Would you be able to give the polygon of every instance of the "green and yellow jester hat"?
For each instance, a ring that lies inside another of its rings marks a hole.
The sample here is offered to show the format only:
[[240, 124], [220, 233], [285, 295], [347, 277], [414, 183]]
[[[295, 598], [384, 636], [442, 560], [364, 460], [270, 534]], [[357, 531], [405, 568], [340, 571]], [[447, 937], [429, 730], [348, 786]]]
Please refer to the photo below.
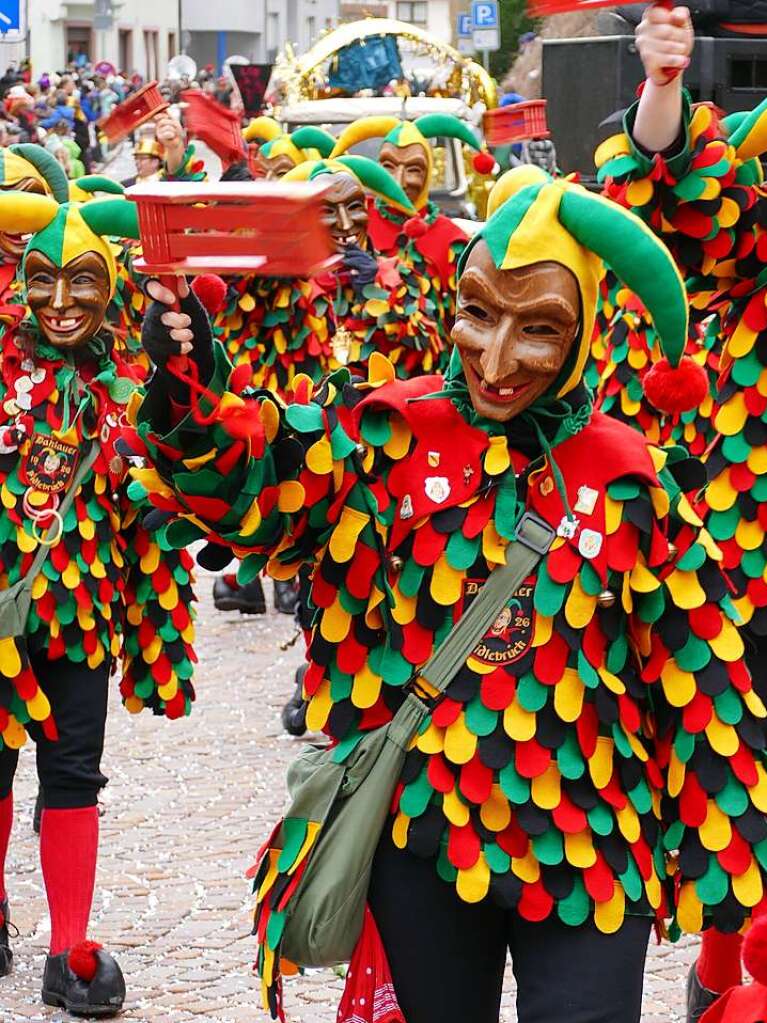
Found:
[[109, 274], [110, 294], [114, 293], [117, 269], [109, 237], [139, 238], [136, 204], [123, 197], [100, 198], [84, 203], [70, 201], [68, 181], [57, 162], [51, 158], [57, 171], [47, 166], [43, 172], [51, 194], [44, 196], [33, 193], [13, 191], [0, 192], [0, 231], [12, 231], [32, 235], [26, 249], [22, 263], [23, 267], [30, 252], [40, 251], [57, 266], [63, 266], [87, 252], [95, 252], [103, 258]]
[[708, 392], [706, 376], [692, 360], [684, 356], [688, 324], [688, 302], [683, 280], [667, 248], [636, 215], [566, 179], [554, 179], [539, 168], [528, 166], [510, 170], [497, 181], [489, 197], [488, 220], [470, 242], [459, 261], [459, 273], [463, 272], [469, 253], [480, 240], [485, 242], [498, 269], [517, 269], [541, 262], [555, 262], [572, 271], [578, 282], [582, 306], [579, 338], [556, 383], [555, 397], [564, 397], [580, 383], [589, 353], [597, 307], [599, 286], [606, 263], [627, 286], [637, 294], [652, 316], [665, 354], [654, 381], [645, 378], [645, 392], [659, 410], [674, 414], [698, 406]]
[[347, 156], [338, 158], [304, 163], [296, 167], [283, 178], [284, 181], [301, 181], [314, 180], [324, 174], [347, 174], [354, 178], [366, 189], [390, 205], [399, 209], [403, 212], [412, 215], [416, 213], [415, 208], [402, 188], [387, 171], [376, 162], [361, 156]]
[[456, 138], [477, 152], [473, 162], [477, 173], [490, 174], [495, 164], [493, 158], [482, 146], [468, 125], [453, 115], [437, 113], [424, 115], [413, 121], [404, 121], [392, 116], [374, 116], [361, 118], [353, 122], [341, 133], [330, 156], [339, 156], [361, 142], [373, 138], [383, 138], [383, 143], [402, 148], [412, 145], [420, 145], [426, 154], [428, 170], [423, 191], [415, 202], [416, 209], [420, 210], [427, 205], [434, 166], [433, 150], [428, 140], [443, 137]]
[[243, 131], [243, 137], [246, 142], [263, 140], [260, 153], [265, 159], [272, 159], [286, 154], [296, 166], [305, 162], [318, 160], [329, 156], [335, 143], [333, 136], [321, 129], [311, 126], [304, 127], [291, 134], [284, 133], [277, 121], [267, 116], [262, 116], [252, 120]]
[[14, 144], [8, 147], [0, 149], [0, 189], [14, 189], [21, 181], [31, 178], [40, 183], [47, 194], [51, 190], [45, 175], [40, 168], [40, 163], [44, 167], [53, 164], [57, 167], [65, 180], [66, 177], [61, 166], [50, 153], [39, 146], [28, 144]]

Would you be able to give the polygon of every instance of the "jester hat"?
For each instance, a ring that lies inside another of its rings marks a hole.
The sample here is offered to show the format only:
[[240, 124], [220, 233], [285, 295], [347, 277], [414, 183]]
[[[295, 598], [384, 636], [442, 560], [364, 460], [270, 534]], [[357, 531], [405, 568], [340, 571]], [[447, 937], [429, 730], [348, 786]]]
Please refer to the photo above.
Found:
[[[69, 182], [58, 164], [45, 150], [40, 151], [51, 160], [49, 165], [45, 160], [36, 165], [42, 169], [50, 194], [44, 196], [32, 193], [14, 191], [0, 192], [0, 230], [32, 234], [23, 258], [23, 266], [30, 252], [40, 251], [57, 266], [63, 266], [87, 252], [95, 252], [104, 260], [109, 274], [110, 294], [114, 293], [117, 269], [109, 237], [139, 238], [138, 219], [135, 204], [121, 196], [97, 199], [84, 203], [69, 200]], [[41, 147], [29, 145], [24, 150], [37, 150]], [[103, 179], [96, 179], [97, 186], [103, 186]], [[32, 158], [37, 159], [39, 154], [32, 152]], [[87, 180], [84, 192], [89, 194]]]
[[[688, 306], [684, 282], [668, 250], [637, 216], [570, 181], [552, 178], [538, 167], [526, 166], [509, 171], [498, 180], [489, 197], [488, 220], [470, 242], [459, 261], [459, 274], [465, 269], [469, 253], [483, 239], [498, 269], [517, 269], [541, 262], [555, 262], [569, 269], [577, 279], [581, 298], [580, 336], [555, 385], [557, 398], [566, 395], [580, 382], [586, 364], [596, 316], [599, 286], [606, 263], [630, 289], [638, 295], [653, 317], [675, 386], [683, 388], [692, 367], [700, 369], [688, 358], [680, 378], [670, 369], [681, 365], [687, 336]], [[707, 392], [707, 381], [703, 373], [704, 394], [682, 399], [686, 408], [695, 407]]]
[[38, 149], [52, 162], [57, 163], [50, 153], [38, 147], [32, 147], [28, 145], [13, 145], [9, 147], [0, 148], [0, 189], [13, 189], [24, 179], [32, 178], [41, 184], [47, 193], [49, 191], [49, 187], [44, 176], [35, 164], [34, 164], [24, 155], [24, 151], [30, 148]]
[[304, 127], [291, 134], [286, 134], [276, 120], [266, 116], [262, 116], [252, 120], [243, 132], [243, 137], [246, 142], [251, 142], [259, 139], [264, 141], [259, 153], [269, 160], [282, 155], [287, 155], [296, 166], [305, 162], [328, 157], [335, 143], [334, 137], [321, 129], [311, 126]]
[[324, 174], [346, 174], [352, 176], [366, 189], [389, 204], [411, 215], [415, 214], [415, 208], [402, 188], [387, 171], [376, 162], [361, 156], [348, 156], [335, 159], [307, 162], [296, 167], [284, 177], [284, 181], [314, 180]]
[[383, 138], [383, 143], [402, 148], [415, 144], [421, 146], [426, 154], [428, 169], [424, 189], [414, 204], [418, 210], [426, 206], [434, 167], [433, 149], [427, 140], [442, 137], [456, 138], [477, 152], [474, 163], [477, 173], [489, 173], [494, 165], [493, 158], [485, 151], [468, 125], [453, 115], [436, 113], [423, 115], [414, 121], [404, 121], [392, 116], [377, 116], [360, 118], [348, 126], [340, 135], [331, 154], [332, 158], [341, 155], [360, 142], [373, 138]]

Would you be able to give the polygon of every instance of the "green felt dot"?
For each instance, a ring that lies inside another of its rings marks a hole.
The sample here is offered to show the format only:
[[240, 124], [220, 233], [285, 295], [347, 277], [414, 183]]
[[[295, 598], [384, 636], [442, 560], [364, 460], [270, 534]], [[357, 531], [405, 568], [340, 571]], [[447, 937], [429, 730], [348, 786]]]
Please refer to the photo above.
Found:
[[625, 667], [628, 655], [628, 644], [626, 634], [621, 632], [610, 645], [607, 651], [606, 664], [607, 670], [616, 675], [620, 675]]
[[454, 883], [458, 875], [457, 869], [448, 861], [446, 845], [441, 845], [440, 852], [437, 861], [437, 872], [441, 879], [449, 883]]
[[516, 770], [513, 760], [499, 772], [499, 782], [504, 793], [511, 803], [518, 805], [522, 805], [526, 803], [530, 800], [530, 785], [528, 781], [520, 776]]
[[428, 780], [426, 768], [424, 768], [417, 780], [404, 787], [400, 801], [400, 810], [410, 818], [420, 817], [426, 810], [434, 790]]
[[748, 458], [751, 451], [751, 447], [744, 435], [741, 433], [736, 435], [725, 437], [722, 442], [722, 454], [726, 460], [738, 464], [745, 462]]
[[643, 594], [637, 600], [637, 613], [640, 619], [645, 623], [652, 624], [660, 620], [666, 608], [666, 602], [663, 588], [660, 587], [650, 593]]
[[627, 897], [630, 900], [636, 902], [640, 900], [644, 892], [644, 887], [640, 873], [630, 852], [628, 858], [628, 865], [626, 870], [619, 877]]
[[415, 597], [419, 590], [426, 570], [425, 567], [419, 565], [410, 557], [406, 563], [400, 576], [399, 583], [400, 589], [405, 596], [410, 597]]
[[695, 543], [678, 559], [677, 566], [680, 570], [687, 571], [696, 571], [706, 562], [707, 554], [703, 546], [699, 543]]
[[387, 684], [391, 686], [403, 686], [408, 682], [412, 674], [412, 667], [402, 654], [387, 645], [381, 660], [381, 674]]
[[576, 875], [572, 892], [568, 896], [557, 903], [557, 913], [564, 924], [575, 927], [581, 926], [589, 916], [591, 909], [591, 902], [580, 877]]
[[580, 571], [580, 581], [583, 592], [590, 596], [598, 596], [602, 591], [603, 587], [601, 579], [596, 571], [590, 563], [584, 562]]
[[637, 785], [627, 793], [636, 811], [641, 815], [650, 812], [652, 805], [652, 799], [650, 791], [644, 779], [640, 779]]
[[578, 674], [581, 680], [587, 688], [594, 689], [598, 688], [601, 683], [600, 678], [596, 670], [587, 659], [583, 651], [579, 650], [577, 661], [577, 668]]
[[673, 746], [678, 759], [684, 764], [688, 763], [694, 753], [696, 740], [694, 735], [685, 731], [681, 726], [675, 735]]
[[752, 387], [756, 385], [761, 374], [762, 366], [755, 349], [746, 355], [740, 357], [733, 362], [731, 374], [733, 381], [743, 387]]
[[712, 906], [717, 905], [726, 897], [729, 889], [729, 878], [727, 874], [719, 864], [714, 854], [709, 854], [708, 865], [706, 872], [694, 882], [697, 896], [704, 905]]
[[624, 759], [630, 760], [634, 756], [633, 751], [620, 722], [615, 722], [611, 730], [614, 742], [617, 750]]
[[511, 857], [494, 842], [484, 846], [484, 850], [485, 858], [490, 869], [493, 873], [500, 874], [505, 874], [510, 870], [511, 864]]
[[519, 680], [517, 688], [517, 696], [522, 707], [529, 712], [534, 713], [542, 709], [546, 704], [549, 697], [550, 689], [538, 681], [530, 671]]
[[740, 513], [736, 503], [734, 506], [725, 511], [714, 511], [710, 512], [707, 520], [707, 527], [713, 538], [718, 541], [731, 539], [734, 535], [740, 520]]
[[608, 805], [599, 802], [596, 806], [587, 812], [587, 819], [592, 830], [597, 834], [604, 837], [612, 833], [614, 826], [613, 814]]
[[564, 848], [562, 835], [556, 828], [550, 827], [545, 833], [532, 837], [532, 845], [535, 855], [541, 864], [549, 866], [559, 865], [564, 860]]
[[563, 777], [569, 780], [576, 780], [583, 776], [585, 769], [585, 764], [578, 745], [577, 735], [573, 732], [568, 732], [563, 743], [556, 752], [557, 765]]
[[391, 426], [388, 413], [367, 410], [363, 416], [361, 427], [362, 438], [368, 443], [376, 447], [382, 447], [392, 438]]
[[718, 695], [714, 698], [714, 705], [718, 716], [725, 724], [736, 725], [740, 722], [743, 716], [744, 708], [741, 696], [734, 688], [730, 687], [722, 693]]
[[698, 672], [707, 666], [711, 659], [711, 649], [707, 642], [690, 632], [684, 645], [674, 653], [674, 658], [680, 669], [689, 672]]
[[608, 494], [610, 498], [616, 501], [626, 501], [631, 500], [639, 496], [640, 492], [640, 488], [639, 484], [629, 479], [624, 478], [616, 481], [610, 484], [607, 489]]
[[495, 711], [490, 710], [483, 705], [478, 695], [466, 707], [465, 714], [466, 726], [473, 735], [480, 737], [488, 736], [493, 733], [497, 725], [499, 714]]
[[551, 618], [556, 615], [563, 605], [568, 586], [554, 582], [548, 573], [546, 559], [539, 564], [538, 575], [534, 592], [534, 607], [537, 612]]
[[462, 533], [457, 531], [450, 536], [445, 552], [448, 563], [452, 568], [458, 571], [465, 571], [471, 568], [475, 562], [479, 553], [481, 545], [481, 536], [473, 539], [466, 538]]
[[734, 776], [730, 775], [722, 791], [716, 794], [714, 798], [719, 808], [728, 816], [735, 821], [746, 812], [750, 804], [749, 794], [745, 788]]
[[680, 821], [674, 821], [666, 832], [663, 840], [664, 848], [668, 851], [674, 851], [680, 848], [686, 829], [684, 824]]

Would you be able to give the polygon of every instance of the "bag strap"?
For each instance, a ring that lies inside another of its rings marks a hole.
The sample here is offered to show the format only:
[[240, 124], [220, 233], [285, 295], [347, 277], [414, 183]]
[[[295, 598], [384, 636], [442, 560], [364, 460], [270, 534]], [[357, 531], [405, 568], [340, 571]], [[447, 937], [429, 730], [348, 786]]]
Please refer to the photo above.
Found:
[[507, 548], [505, 564], [494, 569], [468, 610], [456, 623], [447, 637], [419, 673], [420, 677], [441, 694], [445, 690], [504, 606], [548, 551], [556, 535], [552, 527], [531, 510], [522, 515], [517, 526], [516, 537]]
[[[94, 463], [99, 453], [99, 446], [97, 441], [92, 441], [89, 449], [86, 454], [81, 460], [58, 508], [58, 513], [62, 521], [62, 533], [63, 531], [63, 520], [73, 503], [77, 490]], [[32, 563], [23, 580], [23, 587], [31, 586], [43, 567], [54, 544], [48, 544], [40, 543]]]

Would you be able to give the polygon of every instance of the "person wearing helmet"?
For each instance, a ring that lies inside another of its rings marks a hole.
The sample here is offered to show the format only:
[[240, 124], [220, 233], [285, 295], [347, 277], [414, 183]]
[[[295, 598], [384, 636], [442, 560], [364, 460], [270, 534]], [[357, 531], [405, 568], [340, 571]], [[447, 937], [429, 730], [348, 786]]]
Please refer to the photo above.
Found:
[[[743, 925], [763, 893], [764, 870], [748, 837], [739, 846], [750, 867], [717, 855], [723, 835], [761, 823], [766, 787], [762, 702], [753, 690], [718, 549], [685, 496], [703, 481], [700, 464], [681, 449], [661, 450], [634, 430], [595, 411], [583, 381], [604, 261], [647, 304], [668, 358], [666, 383], [689, 385], [696, 369], [684, 357], [688, 315], [684, 284], [667, 250], [636, 216], [574, 184], [529, 167], [508, 172], [491, 195], [491, 217], [462, 254], [454, 348], [448, 376], [398, 381], [377, 371], [358, 383], [342, 368], [310, 397], [282, 407], [267, 393], [244, 388], [189, 297], [170, 312], [171, 296], [155, 282], [143, 337], [155, 353], [188, 353], [199, 384], [183, 393], [161, 367], [135, 415], [130, 447], [149, 465], [136, 484], [170, 518], [162, 528], [169, 544], [204, 540], [229, 546], [249, 570], [284, 574], [310, 563], [315, 617], [304, 684], [309, 728], [329, 734], [341, 762], [367, 732], [385, 725], [416, 686], [419, 671], [506, 556], [526, 514], [540, 518], [551, 541], [502, 614], [440, 694], [421, 686], [426, 715], [406, 758], [372, 868], [368, 916], [350, 967], [338, 1021], [370, 1021], [385, 1008], [388, 1020], [411, 1023], [498, 1023], [507, 950], [514, 959], [519, 1023], [563, 1018], [574, 1023], [638, 1023], [646, 945], [654, 919], [697, 931], [704, 913], [725, 912], [732, 927]], [[297, 812], [273, 833], [254, 872], [264, 1005], [279, 1018], [282, 932], [326, 831]], [[698, 883], [708, 870], [716, 885]]]

